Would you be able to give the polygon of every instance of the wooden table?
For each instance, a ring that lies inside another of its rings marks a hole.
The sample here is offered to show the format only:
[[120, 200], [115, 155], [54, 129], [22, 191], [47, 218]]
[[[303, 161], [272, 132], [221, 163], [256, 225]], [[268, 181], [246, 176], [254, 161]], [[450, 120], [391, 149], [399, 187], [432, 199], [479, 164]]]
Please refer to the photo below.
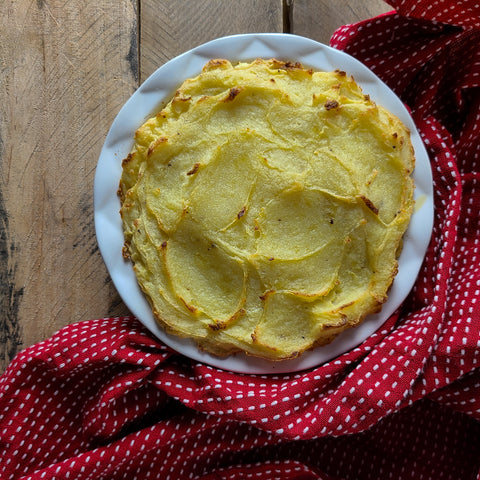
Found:
[[20, 349], [45, 339], [65, 325], [82, 320], [128, 314], [108, 275], [97, 246], [93, 221], [92, 187], [98, 156], [111, 123], [125, 101], [154, 70], [179, 53], [217, 37], [237, 33], [260, 32], [289, 32], [309, 37], [327, 44], [336, 27], [392, 10], [381, 0], [84, 0], [1, 0], [0, 5], [0, 109], [0, 373]]

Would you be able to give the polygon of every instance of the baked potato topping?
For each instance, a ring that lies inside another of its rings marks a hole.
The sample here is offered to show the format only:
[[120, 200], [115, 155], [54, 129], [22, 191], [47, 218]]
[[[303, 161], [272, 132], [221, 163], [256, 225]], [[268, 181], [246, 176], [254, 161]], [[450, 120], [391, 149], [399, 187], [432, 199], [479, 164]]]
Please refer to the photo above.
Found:
[[158, 322], [169, 333], [193, 339], [202, 348], [216, 355], [228, 355], [239, 351], [276, 361], [295, 357], [307, 350], [330, 342], [341, 332], [363, 321], [367, 315], [380, 310], [397, 271], [397, 259], [413, 208], [413, 180], [414, 156], [409, 132], [399, 119], [369, 99], [352, 78], [342, 71], [327, 72], [313, 71], [298, 64], [269, 59], [233, 65], [224, 58], [208, 61], [199, 76], [186, 80], [165, 107], [137, 130], [133, 149], [124, 162], [119, 191], [125, 239], [124, 256], [133, 262], [137, 280], [149, 301]]

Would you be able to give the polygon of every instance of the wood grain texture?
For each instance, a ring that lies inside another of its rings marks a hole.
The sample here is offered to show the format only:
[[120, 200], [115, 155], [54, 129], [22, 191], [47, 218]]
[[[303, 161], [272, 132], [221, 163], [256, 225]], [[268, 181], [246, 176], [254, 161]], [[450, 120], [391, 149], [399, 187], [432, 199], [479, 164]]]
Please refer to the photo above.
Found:
[[200, 1], [184, 0], [178, 0], [174, 2], [167, 0], [142, 0], [140, 12], [141, 80], [145, 80], [151, 73], [170, 59], [183, 52], [215, 38], [238, 33], [283, 32], [283, 0], [204, 0]]
[[56, 330], [75, 321], [127, 314], [127, 310], [113, 286], [97, 247], [93, 221], [93, 181], [99, 153], [111, 123], [123, 104], [146, 77], [165, 62], [182, 52], [214, 38], [230, 34], [256, 32], [289, 32], [307, 36], [327, 43], [334, 30], [340, 25], [368, 18], [391, 9], [382, 0], [83, 0], [77, 3], [66, 0], [0, 0], [0, 193], [0, 373], [20, 349], [47, 338]]
[[380, 0], [288, 0], [289, 10], [289, 17], [290, 33], [308, 37], [328, 45], [331, 37], [335, 30], [341, 26], [349, 23], [353, 23], [373, 17], [386, 12], [392, 11], [392, 7]]
[[39, 0], [3, 0], [0, 5], [0, 56], [2, 60], [0, 102], [2, 109], [0, 124], [1, 149], [0, 248], [0, 368], [4, 367], [19, 349], [48, 337], [64, 325], [81, 320], [126, 312], [110, 281], [97, 248], [93, 222], [93, 180], [98, 156], [106, 134], [115, 115], [137, 86], [138, 76], [136, 2], [111, 0], [91, 0], [79, 2]]

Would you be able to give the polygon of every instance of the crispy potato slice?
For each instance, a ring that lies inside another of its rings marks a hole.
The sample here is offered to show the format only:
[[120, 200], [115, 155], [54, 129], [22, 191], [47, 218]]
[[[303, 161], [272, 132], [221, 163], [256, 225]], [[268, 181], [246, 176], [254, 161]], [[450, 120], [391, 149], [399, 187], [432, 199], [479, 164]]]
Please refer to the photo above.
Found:
[[166, 106], [136, 131], [134, 149], [124, 161], [119, 191], [125, 238], [124, 255], [133, 262], [137, 278], [151, 305], [157, 321], [170, 333], [193, 338], [201, 348], [220, 356], [240, 351], [272, 360], [288, 359], [302, 354], [305, 350], [328, 343], [344, 330], [360, 323], [366, 316], [381, 309], [397, 271], [397, 257], [413, 208], [413, 182], [411, 176], [415, 161], [408, 129], [394, 116], [368, 99], [354, 80], [343, 72], [317, 72], [273, 59], [233, 65], [223, 58], [209, 61], [198, 77], [186, 80]]

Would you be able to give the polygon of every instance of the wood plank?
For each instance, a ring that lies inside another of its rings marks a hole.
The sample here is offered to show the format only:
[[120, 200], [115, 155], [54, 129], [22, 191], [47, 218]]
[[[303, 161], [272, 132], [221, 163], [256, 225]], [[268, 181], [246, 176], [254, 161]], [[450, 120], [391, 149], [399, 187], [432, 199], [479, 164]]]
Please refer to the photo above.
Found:
[[140, 12], [141, 81], [145, 80], [155, 70], [169, 60], [183, 52], [210, 40], [231, 34], [269, 32], [283, 32], [283, 0], [178, 0], [174, 2], [167, 0], [142, 0]]
[[356, 22], [370, 18], [383, 13], [388, 12], [393, 10], [391, 6], [381, 0], [288, 0], [289, 6], [289, 17], [290, 33], [308, 37], [328, 45], [332, 35], [337, 28], [343, 25]]
[[0, 325], [0, 372], [18, 350], [46, 338], [64, 325], [82, 320], [127, 312], [110, 281], [97, 247], [93, 222], [93, 180], [99, 152], [114, 116], [138, 85], [137, 26], [136, 1], [86, 0], [79, 2], [40, 0], [3, 0], [0, 4], [0, 74], [2, 115], [0, 119]]
[[158, 67], [181, 52], [217, 37], [236, 33], [289, 31], [327, 43], [334, 30], [340, 25], [364, 19], [389, 10], [389, 6], [381, 0], [350, 1], [346, 0], [179, 0], [86, 0], [79, 2], [64, 0], [3, 0], [0, 4], [0, 101], [2, 105], [0, 120], [0, 373], [19, 349], [44, 339], [63, 326], [80, 320], [126, 314], [127, 310], [115, 290], [98, 251], [94, 232], [92, 192], [95, 168], [101, 147], [114, 116], [139, 84]]

